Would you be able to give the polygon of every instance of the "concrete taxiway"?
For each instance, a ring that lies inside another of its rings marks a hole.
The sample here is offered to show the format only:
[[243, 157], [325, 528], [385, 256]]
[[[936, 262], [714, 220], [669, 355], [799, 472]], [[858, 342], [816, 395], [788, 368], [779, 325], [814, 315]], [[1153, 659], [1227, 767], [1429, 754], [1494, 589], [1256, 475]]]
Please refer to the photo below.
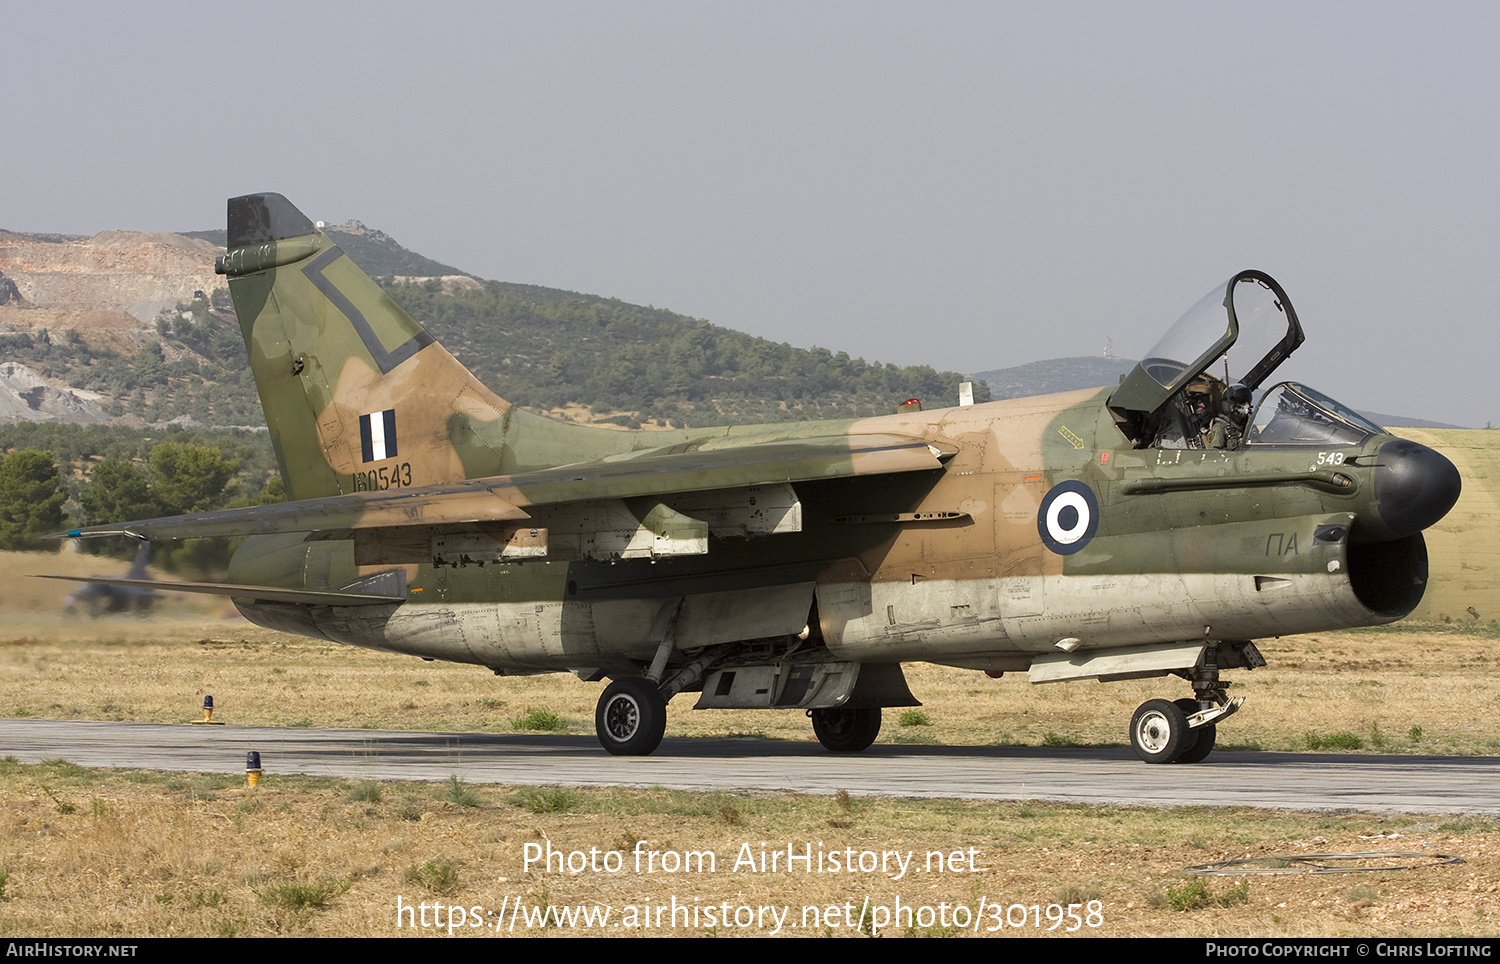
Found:
[[326, 775], [355, 779], [441, 781], [455, 775], [467, 782], [523, 785], [656, 786], [694, 790], [788, 791], [888, 796], [1042, 800], [1150, 806], [1246, 806], [1300, 810], [1500, 814], [1500, 758], [1219, 752], [1201, 765], [1148, 766], [1138, 761], [1127, 748], [957, 747], [879, 744], [858, 755], [830, 754], [814, 743], [682, 738], [665, 740], [656, 754], [645, 758], [609, 757], [591, 736], [415, 732], [112, 723], [0, 719], [0, 752], [28, 763], [60, 758], [84, 766], [203, 772], [243, 772], [247, 750], [259, 751], [266, 774]]

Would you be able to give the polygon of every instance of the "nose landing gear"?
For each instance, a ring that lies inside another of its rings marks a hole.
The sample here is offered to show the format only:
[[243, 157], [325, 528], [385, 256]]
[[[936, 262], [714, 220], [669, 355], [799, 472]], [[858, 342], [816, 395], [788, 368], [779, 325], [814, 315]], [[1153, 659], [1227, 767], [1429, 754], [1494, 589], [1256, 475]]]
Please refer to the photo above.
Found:
[[1206, 706], [1197, 699], [1182, 699], [1172, 702], [1158, 699], [1143, 703], [1133, 715], [1130, 726], [1131, 745], [1138, 757], [1146, 763], [1200, 763], [1213, 751], [1216, 740], [1216, 722], [1238, 710], [1243, 701], [1241, 697], [1233, 700], [1224, 699], [1220, 690], [1217, 698]]

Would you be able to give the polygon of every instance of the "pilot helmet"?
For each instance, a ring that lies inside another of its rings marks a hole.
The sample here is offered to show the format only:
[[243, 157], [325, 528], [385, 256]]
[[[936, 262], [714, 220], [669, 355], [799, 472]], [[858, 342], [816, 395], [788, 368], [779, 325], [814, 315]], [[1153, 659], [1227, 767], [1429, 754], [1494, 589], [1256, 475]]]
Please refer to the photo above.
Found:
[[1252, 393], [1248, 387], [1240, 383], [1236, 383], [1229, 386], [1225, 392], [1222, 404], [1223, 411], [1227, 414], [1244, 420], [1249, 417], [1252, 400]]
[[1216, 380], [1206, 376], [1200, 376], [1189, 383], [1185, 390], [1186, 400], [1190, 408], [1199, 412], [1215, 410], [1218, 384]]

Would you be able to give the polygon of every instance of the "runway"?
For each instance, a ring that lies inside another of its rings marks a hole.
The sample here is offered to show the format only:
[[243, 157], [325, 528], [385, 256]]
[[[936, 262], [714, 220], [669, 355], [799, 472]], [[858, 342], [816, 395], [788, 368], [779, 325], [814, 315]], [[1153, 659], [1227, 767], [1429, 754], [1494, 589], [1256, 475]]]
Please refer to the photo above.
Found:
[[789, 791], [877, 796], [1059, 801], [1150, 806], [1192, 805], [1450, 814], [1500, 814], [1500, 758], [1217, 752], [1199, 765], [1147, 766], [1125, 748], [959, 747], [879, 744], [857, 755], [830, 754], [814, 743], [679, 738], [666, 740], [652, 757], [610, 757], [591, 736], [448, 733], [114, 723], [0, 719], [0, 753], [31, 763], [60, 758], [84, 766], [203, 772], [243, 772], [247, 750], [258, 750], [269, 781], [279, 774], [325, 775], [354, 779], [441, 781], [455, 775], [466, 782], [522, 785], [655, 786], [692, 790]]

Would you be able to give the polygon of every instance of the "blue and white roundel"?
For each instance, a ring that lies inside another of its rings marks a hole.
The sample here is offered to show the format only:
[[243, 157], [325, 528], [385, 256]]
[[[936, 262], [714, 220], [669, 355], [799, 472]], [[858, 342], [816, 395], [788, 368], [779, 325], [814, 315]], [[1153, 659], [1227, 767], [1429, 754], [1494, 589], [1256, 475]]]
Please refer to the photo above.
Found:
[[1037, 521], [1040, 537], [1048, 549], [1059, 555], [1069, 555], [1082, 549], [1093, 537], [1098, 527], [1099, 509], [1096, 497], [1087, 485], [1074, 479], [1056, 484], [1044, 497], [1038, 512]]

